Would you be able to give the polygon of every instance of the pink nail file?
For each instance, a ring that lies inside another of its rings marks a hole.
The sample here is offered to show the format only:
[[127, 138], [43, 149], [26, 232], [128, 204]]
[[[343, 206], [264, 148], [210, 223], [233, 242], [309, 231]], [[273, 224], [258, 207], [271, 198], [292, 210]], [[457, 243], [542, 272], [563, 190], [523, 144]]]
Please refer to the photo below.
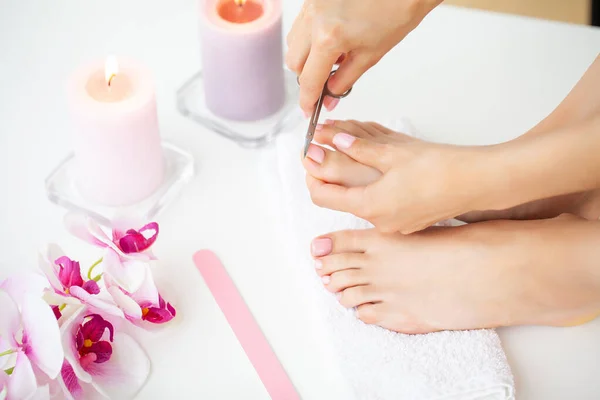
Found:
[[214, 253], [208, 250], [200, 250], [193, 257], [194, 263], [203, 277], [212, 294], [261, 380], [272, 400], [295, 400], [300, 398], [293, 385], [243, 299], [221, 262]]

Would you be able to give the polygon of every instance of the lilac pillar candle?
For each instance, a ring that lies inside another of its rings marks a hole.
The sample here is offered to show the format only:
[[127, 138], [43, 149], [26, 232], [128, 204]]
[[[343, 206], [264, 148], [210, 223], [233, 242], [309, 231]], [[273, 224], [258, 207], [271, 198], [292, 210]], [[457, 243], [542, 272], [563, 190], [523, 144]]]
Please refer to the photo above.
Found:
[[202, 51], [203, 78], [205, 86], [206, 105], [211, 112], [222, 118], [239, 121], [250, 121], [265, 118], [275, 113], [283, 106], [285, 99], [282, 44], [281, 0], [200, 0], [200, 34]]

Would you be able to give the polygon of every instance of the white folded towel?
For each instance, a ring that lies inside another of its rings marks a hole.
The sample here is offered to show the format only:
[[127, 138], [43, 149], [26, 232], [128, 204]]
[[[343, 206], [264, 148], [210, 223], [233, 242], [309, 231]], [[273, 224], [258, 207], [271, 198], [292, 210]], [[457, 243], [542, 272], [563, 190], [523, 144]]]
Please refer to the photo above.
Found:
[[[326, 290], [314, 270], [314, 263], [309, 254], [310, 242], [315, 236], [344, 229], [362, 229], [370, 227], [368, 223], [351, 215], [320, 208], [313, 205], [305, 185], [305, 174], [299, 159], [303, 140], [303, 132], [280, 136], [276, 145], [278, 171], [271, 173], [274, 183], [279, 189], [283, 213], [281, 234], [285, 235], [286, 251], [297, 275], [294, 278], [312, 300], [313, 312], [318, 314], [321, 327], [310, 327], [321, 330], [339, 364], [342, 375], [346, 378], [355, 398], [361, 400], [403, 400], [454, 399], [458, 400], [481, 399], [514, 399], [514, 387], [513, 378], [499, 339], [494, 330], [486, 330], [443, 332], [421, 335], [408, 335], [392, 332], [376, 326], [366, 325], [356, 318], [353, 311], [343, 308], [332, 294]], [[414, 130], [406, 120], [397, 120], [388, 127], [414, 135]]]

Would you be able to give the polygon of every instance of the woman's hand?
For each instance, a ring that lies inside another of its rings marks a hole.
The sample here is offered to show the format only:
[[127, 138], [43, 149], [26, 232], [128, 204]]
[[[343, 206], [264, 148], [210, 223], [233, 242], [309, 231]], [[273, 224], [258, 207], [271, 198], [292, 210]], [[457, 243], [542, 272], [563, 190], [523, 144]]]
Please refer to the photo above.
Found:
[[[334, 93], [342, 93], [349, 89], [362, 74], [375, 64], [413, 29], [417, 26], [430, 11], [443, 0], [305, 0], [302, 10], [296, 19], [287, 39], [289, 50], [286, 57], [287, 66], [300, 77], [300, 106], [305, 113], [311, 113], [334, 64], [341, 63], [338, 71], [329, 82], [329, 89]], [[325, 107], [331, 110], [337, 103], [336, 99], [328, 98], [325, 102]]]
[[307, 171], [307, 185], [314, 203], [320, 206], [341, 211], [349, 212], [373, 223], [380, 231], [410, 233], [423, 229], [445, 219], [452, 218], [471, 210], [478, 210], [480, 205], [486, 204], [482, 198], [492, 191], [486, 187], [495, 183], [492, 179], [478, 179], [479, 175], [489, 177], [486, 173], [488, 167], [494, 175], [493, 164], [487, 158], [485, 148], [462, 147], [429, 143], [396, 133], [378, 124], [352, 121], [337, 121], [319, 128], [314, 138], [317, 142], [336, 147], [338, 151], [331, 151], [313, 144], [309, 149], [308, 156], [304, 161], [304, 166]]

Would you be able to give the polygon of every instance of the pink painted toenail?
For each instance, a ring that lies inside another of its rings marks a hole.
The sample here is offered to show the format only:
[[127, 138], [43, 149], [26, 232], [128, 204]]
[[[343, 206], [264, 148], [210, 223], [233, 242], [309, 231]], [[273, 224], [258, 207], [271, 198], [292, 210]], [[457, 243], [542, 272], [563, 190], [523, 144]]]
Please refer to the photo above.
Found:
[[307, 152], [307, 156], [311, 158], [311, 159], [319, 164], [322, 164], [324, 160], [325, 156], [325, 152], [321, 147], [314, 145], [310, 145], [310, 146]]
[[334, 136], [333, 141], [334, 145], [339, 148], [342, 149], [346, 149], [351, 147], [356, 138], [346, 133], [339, 133]]
[[317, 238], [312, 241], [311, 248], [311, 254], [315, 257], [319, 257], [327, 255], [332, 251], [332, 240], [329, 238]]
[[321, 279], [323, 283], [324, 284], [326, 285], [330, 283], [330, 276], [323, 276]]
[[322, 261], [317, 259], [316, 261], [315, 259], [315, 268], [317, 269], [321, 269], [323, 268], [323, 264]]

